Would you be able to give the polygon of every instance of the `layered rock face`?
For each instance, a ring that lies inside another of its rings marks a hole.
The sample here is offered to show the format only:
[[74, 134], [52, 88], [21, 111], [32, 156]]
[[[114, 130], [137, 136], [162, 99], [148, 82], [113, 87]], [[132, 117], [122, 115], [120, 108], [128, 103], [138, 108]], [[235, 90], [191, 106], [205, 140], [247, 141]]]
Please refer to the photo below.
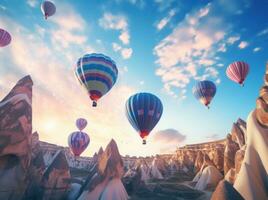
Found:
[[30, 165], [31, 157], [31, 144], [32, 122], [32, 87], [33, 83], [30, 77], [26, 76], [18, 82], [10, 92], [0, 103], [0, 177], [0, 199], [12, 199], [16, 200], [22, 198], [29, 182], [28, 177], [28, 169]]
[[[64, 184], [65, 179], [70, 179], [69, 167], [67, 162], [62, 162], [66, 159], [65, 155], [55, 157], [46, 167], [42, 148], [40, 144], [38, 133], [32, 134], [32, 89], [33, 83], [29, 75], [19, 81], [10, 92], [0, 103], [0, 187], [0, 199], [18, 200], [23, 199], [27, 200], [30, 199], [34, 200], [45, 199], [59, 199], [64, 197], [67, 192], [69, 183]], [[64, 192], [59, 191], [63, 188], [65, 188]]]
[[59, 150], [55, 155], [51, 163], [46, 169], [42, 178], [41, 184], [43, 188], [43, 192], [42, 197], [43, 200], [64, 199], [69, 191], [70, 187], [70, 179], [71, 177], [68, 163], [65, 155], [63, 151]]
[[247, 200], [260, 199], [268, 199], [268, 147], [268, 62], [266, 68], [266, 72], [264, 80], [265, 85], [261, 88], [259, 97], [256, 101], [257, 105], [255, 110], [249, 114], [247, 122], [246, 147], [243, 160], [238, 174], [234, 184], [235, 189]]

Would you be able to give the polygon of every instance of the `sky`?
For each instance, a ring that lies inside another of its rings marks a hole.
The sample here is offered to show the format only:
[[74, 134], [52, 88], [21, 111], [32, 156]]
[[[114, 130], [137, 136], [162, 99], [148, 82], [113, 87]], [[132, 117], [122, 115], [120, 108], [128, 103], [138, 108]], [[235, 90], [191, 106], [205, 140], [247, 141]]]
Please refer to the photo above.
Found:
[[[33, 131], [37, 131], [41, 140], [66, 146], [69, 133], [76, 131], [75, 121], [79, 116], [88, 119], [88, 125], [85, 130], [91, 138], [90, 145], [81, 156], [92, 156], [101, 146], [105, 147], [112, 138], [116, 140], [121, 154], [142, 156], [173, 152], [177, 147], [187, 144], [210, 141], [225, 138], [231, 129], [232, 125], [239, 117], [246, 120], [248, 115], [255, 107], [255, 101], [262, 83], [267, 59], [266, 49], [268, 45], [268, 0], [262, 0], [198, 0], [75, 0], [54, 0], [57, 10], [55, 15], [45, 20], [40, 10], [41, 0], [0, 0], [0, 27], [8, 31], [12, 36], [12, 44], [0, 49], [0, 98], [3, 98], [16, 82], [24, 76], [30, 74], [34, 82], [33, 93]], [[93, 108], [85, 90], [78, 83], [73, 70], [78, 58], [85, 54], [95, 52], [110, 56], [116, 62], [119, 72], [118, 80], [110, 92], [99, 101], [97, 108]], [[164, 109], [161, 119], [148, 138], [147, 145], [142, 145], [142, 141], [125, 117], [125, 103], [128, 97], [138, 92], [151, 92], [161, 99]], [[192, 89], [196, 82], [205, 79], [213, 81], [217, 84], [217, 92], [209, 110], [199, 103], [192, 94]], [[225, 72], [229, 64], [240, 59], [250, 65], [250, 71], [243, 88], [227, 78]]]

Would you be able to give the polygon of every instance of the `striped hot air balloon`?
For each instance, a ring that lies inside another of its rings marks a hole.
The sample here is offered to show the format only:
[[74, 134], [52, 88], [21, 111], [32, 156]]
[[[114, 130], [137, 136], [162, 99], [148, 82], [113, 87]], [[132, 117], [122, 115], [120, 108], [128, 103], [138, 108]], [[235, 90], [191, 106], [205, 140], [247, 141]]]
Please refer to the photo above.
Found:
[[205, 81], [200, 81], [194, 86], [192, 91], [195, 97], [203, 104], [209, 108], [209, 105], [216, 93], [216, 86], [212, 81], [204, 80]]
[[76, 125], [79, 130], [82, 131], [87, 125], [87, 120], [83, 118], [78, 118], [76, 121]]
[[93, 107], [97, 106], [97, 101], [111, 89], [115, 83], [117, 79], [118, 75], [118, 70], [114, 61], [109, 57], [102, 54], [92, 53], [94, 54], [87, 54], [80, 58], [79, 59], [76, 66], [75, 71], [76, 76], [79, 81], [84, 87], [87, 91], [91, 100], [93, 101]]
[[55, 14], [56, 12], [56, 6], [50, 1], [45, 0], [41, 5], [41, 10], [45, 18], [46, 19], [51, 16]]
[[152, 94], [148, 93], [137, 93], [129, 98], [126, 103], [126, 115], [128, 119], [128, 120], [133, 127], [139, 134], [140, 136], [143, 140], [143, 144], [146, 144], [146, 139], [152, 130], [156, 125], [160, 119], [163, 111], [163, 107], [161, 102], [159, 98], [156, 96]]
[[80, 156], [81, 153], [86, 149], [89, 144], [90, 140], [89, 136], [84, 132], [78, 131], [71, 133], [68, 138], [68, 144], [71, 150], [75, 157], [76, 156]]
[[11, 39], [11, 35], [5, 30], [0, 28], [0, 47], [3, 47], [8, 45], [9, 43], [10, 45]]
[[245, 80], [247, 75], [248, 75], [249, 69], [249, 65], [246, 63], [242, 61], [238, 61], [229, 65], [226, 71], [226, 76], [227, 74], [228, 78], [237, 83], [238, 83], [243, 86]]

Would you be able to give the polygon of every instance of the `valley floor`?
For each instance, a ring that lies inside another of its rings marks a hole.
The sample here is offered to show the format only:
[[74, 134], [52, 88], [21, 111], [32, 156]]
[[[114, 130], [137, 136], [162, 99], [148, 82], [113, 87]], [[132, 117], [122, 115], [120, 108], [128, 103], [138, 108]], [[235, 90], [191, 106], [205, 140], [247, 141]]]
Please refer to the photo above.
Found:
[[189, 184], [193, 177], [190, 175], [188, 175], [180, 173], [176, 173], [175, 175], [168, 179], [164, 180], [154, 180], [147, 183], [148, 189], [141, 190], [135, 193], [130, 196], [130, 200], [209, 200], [211, 195], [211, 192], [204, 192], [193, 189]]

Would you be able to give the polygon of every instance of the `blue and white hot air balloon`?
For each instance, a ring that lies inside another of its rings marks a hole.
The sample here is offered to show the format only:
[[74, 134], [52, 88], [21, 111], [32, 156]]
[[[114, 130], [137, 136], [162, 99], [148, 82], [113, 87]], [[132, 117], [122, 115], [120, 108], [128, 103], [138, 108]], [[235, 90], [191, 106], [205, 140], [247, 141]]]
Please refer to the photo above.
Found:
[[160, 99], [156, 96], [150, 93], [138, 93], [128, 98], [126, 105], [126, 115], [130, 123], [133, 127], [139, 134], [140, 136], [143, 140], [143, 144], [146, 144], [146, 139], [152, 130], [156, 125], [160, 119], [163, 111], [163, 107]]
[[193, 88], [193, 93], [197, 100], [198, 100], [203, 104], [209, 108], [209, 105], [216, 93], [216, 86], [213, 82], [208, 80], [203, 80], [205, 81], [199, 81]]
[[118, 76], [118, 70], [116, 65], [114, 61], [109, 57], [103, 54], [91, 53], [93, 54], [87, 54], [80, 58], [79, 59], [75, 68], [75, 73], [77, 78], [87, 91], [90, 98], [93, 102], [93, 107], [97, 107], [97, 101], [108, 92], [109, 92], [111, 88], [112, 88], [116, 81]]

